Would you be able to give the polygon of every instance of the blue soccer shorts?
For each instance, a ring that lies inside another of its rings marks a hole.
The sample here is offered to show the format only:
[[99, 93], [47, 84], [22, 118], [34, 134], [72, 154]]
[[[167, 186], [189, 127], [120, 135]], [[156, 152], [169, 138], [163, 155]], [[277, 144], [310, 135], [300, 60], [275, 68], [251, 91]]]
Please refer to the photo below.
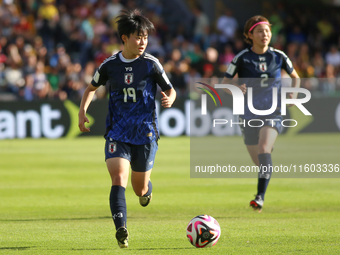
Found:
[[154, 141], [149, 144], [141, 145], [135, 145], [128, 143], [121, 142], [113, 140], [112, 138], [106, 137], [105, 150], [105, 160], [112, 158], [119, 157], [127, 159], [130, 162], [132, 170], [138, 172], [145, 172], [150, 170], [153, 168], [155, 157], [158, 147], [157, 141]]
[[[244, 122], [245, 120], [245, 125], [241, 124], [239, 124], [241, 129], [243, 138], [246, 145], [257, 145], [259, 141], [259, 133], [261, 128], [265, 126], [269, 126], [274, 128], [278, 133], [278, 134], [282, 133], [283, 129], [282, 123], [283, 117], [280, 115], [275, 115], [277, 116], [266, 117], [255, 119], [250, 122], [246, 119], [239, 117], [239, 122]], [[258, 120], [262, 120], [262, 122], [260, 121]], [[251, 125], [250, 127], [248, 123]]]

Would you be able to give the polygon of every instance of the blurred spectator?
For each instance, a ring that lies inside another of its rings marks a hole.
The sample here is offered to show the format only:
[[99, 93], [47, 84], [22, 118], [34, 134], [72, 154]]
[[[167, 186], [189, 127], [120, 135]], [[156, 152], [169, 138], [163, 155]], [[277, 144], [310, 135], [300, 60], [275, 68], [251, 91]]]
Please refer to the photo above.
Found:
[[298, 51], [298, 45], [295, 43], [289, 43], [287, 46], [286, 54], [290, 60], [294, 63], [296, 63], [297, 59]]
[[71, 15], [67, 10], [66, 6], [64, 5], [59, 5], [58, 12], [59, 10], [59, 24], [62, 31], [68, 35], [71, 33], [72, 26], [71, 24], [73, 21]]
[[[217, 22], [192, 0], [192, 12], [196, 22], [191, 27], [191, 31], [183, 22], [182, 17], [177, 13], [186, 13], [181, 10], [166, 9], [163, 0], [88, 0], [84, 1], [46, 0], [2, 0], [0, 8], [0, 90], [2, 94], [11, 94], [10, 99], [37, 100], [41, 99], [60, 100], [70, 99], [77, 100], [81, 97], [86, 85], [90, 83], [96, 68], [108, 57], [122, 49], [121, 41], [118, 36], [114, 20], [122, 9], [143, 8], [143, 12], [154, 24], [156, 32], [149, 35], [149, 43], [146, 51], [158, 57], [179, 95], [184, 97], [190, 94], [193, 79], [201, 77], [210, 78], [222, 77], [227, 67], [235, 56], [246, 47], [242, 34], [243, 25], [239, 29], [237, 20], [230, 9], [222, 9], [222, 5], [217, 4], [216, 12], [224, 11], [223, 15], [214, 17]], [[309, 78], [300, 86], [327, 94], [332, 93], [339, 88], [334, 80], [340, 77], [340, 45], [338, 9], [321, 4], [316, 7], [312, 5], [300, 5], [280, 2], [274, 6], [270, 1], [264, 1], [260, 7], [264, 15], [269, 18], [272, 25], [272, 46], [285, 52], [302, 78]], [[107, 88], [103, 86], [96, 93], [95, 98], [106, 98]], [[327, 82], [318, 82], [312, 77], [325, 78]]]
[[[117, 53], [120, 50], [121, 46], [121, 45], [117, 36], [113, 35], [112, 34], [109, 38], [109, 43], [107, 48], [107, 52], [112, 55], [113, 54]], [[163, 51], [163, 48], [162, 49]]]
[[237, 54], [240, 52], [246, 47], [243, 39], [237, 38], [236, 40], [235, 38], [234, 47], [234, 53]]
[[300, 26], [296, 25], [292, 28], [294, 29], [288, 34], [288, 42], [291, 42], [301, 44], [305, 42], [306, 40], [306, 36], [304, 34], [301, 30]]
[[7, 53], [8, 57], [8, 61], [12, 62], [18, 66], [18, 67], [22, 66], [23, 63], [22, 58], [19, 51], [17, 46], [15, 44], [11, 44], [8, 46]]
[[195, 65], [199, 63], [203, 58], [203, 53], [201, 48], [199, 44], [195, 43], [197, 44], [193, 44], [193, 47], [188, 47], [187, 55], [189, 60], [191, 64], [191, 65]]
[[109, 19], [111, 22], [111, 24], [113, 24], [112, 21], [119, 15], [120, 11], [124, 9], [124, 7], [120, 2], [120, 0], [111, 0], [108, 5], [107, 8], [108, 15]]
[[60, 80], [60, 76], [58, 72], [58, 68], [56, 67], [52, 67], [50, 72], [47, 75], [48, 82], [49, 82], [53, 93], [51, 93], [57, 95], [59, 91]]
[[38, 10], [38, 18], [36, 22], [36, 27], [38, 28], [38, 32], [41, 37], [42, 37], [44, 44], [48, 50], [51, 50], [54, 46], [54, 36], [56, 27], [59, 20], [59, 12], [55, 5], [55, 1], [53, 0], [43, 0], [43, 5], [40, 6]]
[[[272, 38], [271, 40], [274, 45], [277, 41], [280, 33], [282, 33], [284, 26], [284, 25], [281, 19], [279, 14], [275, 11], [271, 14], [271, 15], [268, 20], [272, 24], [271, 28], [272, 34]], [[274, 48], [276, 48], [275, 46]]]
[[30, 101], [34, 100], [33, 88], [34, 84], [34, 79], [33, 75], [27, 75], [25, 79], [25, 86], [21, 92], [21, 97], [26, 101]]
[[321, 83], [320, 89], [323, 93], [328, 94], [330, 94], [334, 92], [336, 88], [335, 70], [334, 66], [330, 64], [327, 64], [326, 69], [326, 79], [322, 79], [322, 85]]
[[33, 79], [33, 92], [34, 96], [38, 98], [43, 99], [47, 98], [50, 91], [50, 85], [47, 79], [47, 76], [45, 70], [45, 65], [42, 61], [38, 61], [37, 64], [36, 68], [35, 73], [31, 75]]
[[305, 43], [300, 46], [300, 49], [298, 53], [297, 60], [298, 62], [297, 63], [298, 65], [302, 65], [304, 63], [309, 63], [310, 61], [310, 57], [309, 48], [308, 44]]
[[13, 59], [9, 59], [7, 63], [8, 63], [8, 65], [4, 70], [4, 78], [8, 93], [9, 92], [13, 92], [11, 93], [17, 94], [22, 86], [24, 86], [24, 77], [20, 67]]
[[224, 47], [224, 51], [220, 56], [219, 60], [220, 64], [227, 66], [230, 64], [235, 56], [234, 52], [233, 54], [233, 50], [231, 46], [231, 45], [228, 44]]
[[7, 60], [7, 59], [6, 55], [2, 53], [2, 47], [0, 44], [0, 66], [3, 66], [4, 64]]
[[0, 7], [0, 13], [1, 21], [5, 22], [7, 24], [14, 24], [18, 22], [19, 20], [19, 12], [18, 8], [13, 2], [13, 0], [3, 0], [2, 3], [2, 5]]
[[321, 34], [324, 40], [324, 42], [328, 42], [327, 41], [331, 36], [334, 31], [332, 24], [329, 21], [327, 17], [323, 17], [320, 21], [317, 22], [317, 28]]
[[152, 33], [149, 34], [148, 39], [147, 51], [151, 54], [157, 57], [163, 57], [165, 56], [165, 52], [161, 44], [161, 41], [159, 37], [158, 38], [154, 31], [153, 33]]
[[17, 35], [19, 35], [25, 38], [30, 38], [32, 34], [34, 31], [33, 25], [29, 22], [28, 17], [24, 16], [20, 16], [19, 21], [19, 22], [15, 24], [13, 28], [14, 28], [13, 33]]
[[339, 51], [335, 45], [333, 45], [332, 47], [331, 45], [330, 51], [326, 53], [326, 58], [325, 56], [326, 64], [328, 65], [333, 65], [337, 72], [340, 66], [340, 53]]
[[108, 31], [108, 26], [104, 21], [103, 17], [99, 16], [95, 19], [93, 26], [93, 30], [94, 36], [99, 36], [101, 39], [104, 34], [105, 36]]
[[202, 10], [201, 6], [197, 5], [195, 5], [194, 9], [193, 7], [193, 12], [195, 16], [195, 24], [193, 30], [193, 42], [195, 43], [199, 43], [203, 48], [203, 39], [209, 34], [207, 34], [209, 31], [209, 22], [208, 18], [206, 14], [202, 12]]
[[186, 94], [186, 89], [187, 87], [185, 82], [184, 75], [180, 68], [180, 67], [175, 65], [174, 62], [170, 62], [171, 67], [170, 76], [169, 78], [175, 89], [178, 95], [178, 96], [182, 96]]
[[7, 60], [7, 59], [6, 55], [2, 53], [2, 47], [0, 44], [0, 91], [5, 90], [3, 87], [5, 86], [4, 75], [5, 64]]
[[222, 75], [222, 73], [220, 71], [220, 66], [218, 62], [219, 56], [218, 51], [214, 48], [210, 47], [206, 50], [205, 57], [205, 58], [203, 62], [203, 73], [202, 78], [208, 78], [217, 77], [221, 77]]
[[207, 48], [212, 47], [216, 48], [217, 49], [219, 45], [218, 46], [219, 41], [219, 37], [215, 30], [212, 26], [208, 26], [204, 29], [206, 29], [205, 35], [202, 39], [202, 49], [205, 51]]
[[49, 21], [57, 21], [59, 13], [58, 10], [55, 5], [55, 1], [53, 0], [43, 0], [43, 5], [39, 7], [38, 12], [38, 17]]
[[185, 66], [185, 62], [182, 61], [182, 55], [180, 50], [178, 49], [174, 49], [171, 54], [171, 59], [169, 60], [167, 65], [165, 66], [167, 74], [176, 91], [177, 91], [178, 96], [182, 96], [186, 94], [186, 87], [187, 87], [185, 82], [183, 68], [188, 68]]
[[37, 52], [37, 56], [39, 61], [43, 62], [45, 65], [49, 65], [49, 57], [47, 48], [44, 46], [40, 48], [39, 48]]
[[312, 64], [314, 68], [314, 71], [315, 77], [321, 78], [323, 74], [324, 70], [325, 62], [320, 51], [316, 51], [312, 60]]
[[148, 10], [153, 11], [157, 16], [161, 16], [162, 14], [163, 9], [162, 4], [160, 1], [161, 0], [145, 0], [144, 4]]
[[217, 21], [217, 28], [221, 33], [220, 37], [220, 41], [223, 45], [229, 42], [233, 43], [235, 36], [236, 31], [238, 27], [238, 23], [231, 10], [227, 8], [224, 15], [220, 16]]
[[[195, 69], [191, 67], [189, 67], [188, 71], [184, 76], [185, 82], [187, 85], [194, 84], [194, 81], [197, 79], [200, 79], [201, 77], [200, 73]], [[190, 85], [189, 88], [191, 87]], [[194, 86], [196, 85], [192, 85]]]
[[273, 48], [283, 51], [284, 49], [285, 42], [285, 38], [284, 36], [279, 34], [276, 39], [274, 43], [273, 41]]
[[23, 72], [24, 76], [30, 75], [34, 73], [35, 71], [35, 69], [37, 65], [37, 56], [35, 54], [31, 54], [28, 58], [28, 60], [26, 64], [23, 68]]

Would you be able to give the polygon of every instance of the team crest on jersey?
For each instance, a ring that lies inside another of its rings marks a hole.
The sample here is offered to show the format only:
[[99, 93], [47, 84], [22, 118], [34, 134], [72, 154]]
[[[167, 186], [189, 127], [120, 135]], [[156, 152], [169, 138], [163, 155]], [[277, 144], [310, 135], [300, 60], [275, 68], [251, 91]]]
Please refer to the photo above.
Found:
[[133, 73], [125, 73], [124, 76], [124, 82], [128, 85], [130, 85], [133, 81]]
[[267, 63], [265, 62], [260, 62], [259, 65], [260, 70], [264, 72], [267, 70]]
[[109, 148], [108, 149], [109, 153], [111, 153], [111, 154], [115, 152], [116, 152], [116, 142], [110, 142], [109, 144]]

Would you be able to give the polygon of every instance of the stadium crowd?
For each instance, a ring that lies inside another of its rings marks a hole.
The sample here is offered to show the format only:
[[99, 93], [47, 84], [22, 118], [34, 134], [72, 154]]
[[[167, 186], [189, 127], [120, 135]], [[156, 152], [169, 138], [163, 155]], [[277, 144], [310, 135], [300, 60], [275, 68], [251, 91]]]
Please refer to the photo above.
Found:
[[[146, 51], [156, 56], [163, 65], [179, 96], [188, 97], [191, 78], [203, 78], [222, 77], [228, 66], [236, 54], [246, 47], [242, 33], [243, 25], [233, 15], [232, 10], [226, 7], [212, 22], [198, 4], [188, 4], [192, 14], [192, 29], [186, 30], [179, 24], [174, 30], [164, 18], [161, 0], [74, 0], [70, 1], [62, 0], [2, 0], [0, 11], [0, 100], [24, 100], [29, 101], [38, 99], [79, 100], [86, 86], [90, 82], [95, 71], [103, 60], [122, 48], [115, 26], [114, 20], [122, 9], [142, 8], [143, 12], [155, 25], [156, 32], [149, 35], [149, 43]], [[301, 85], [311, 91], [329, 95], [340, 94], [340, 16], [335, 8], [329, 8], [324, 12], [314, 12], [313, 8], [291, 8], [282, 3], [274, 7], [270, 2], [263, 1], [262, 14], [268, 18], [272, 25], [272, 47], [285, 51], [301, 78], [309, 78]], [[103, 86], [96, 94], [97, 98], [105, 97], [106, 90]], [[314, 78], [325, 78], [320, 80]]]

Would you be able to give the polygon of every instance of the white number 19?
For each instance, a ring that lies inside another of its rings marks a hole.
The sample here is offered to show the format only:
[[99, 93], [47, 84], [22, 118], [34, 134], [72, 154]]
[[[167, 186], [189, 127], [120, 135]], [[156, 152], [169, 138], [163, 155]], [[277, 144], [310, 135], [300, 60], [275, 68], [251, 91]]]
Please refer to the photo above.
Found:
[[136, 102], [136, 96], [135, 89], [131, 87], [129, 88], [126, 89], [126, 88], [123, 89], [124, 95], [124, 102], [127, 102], [127, 96], [131, 97], [133, 100], [133, 102]]

